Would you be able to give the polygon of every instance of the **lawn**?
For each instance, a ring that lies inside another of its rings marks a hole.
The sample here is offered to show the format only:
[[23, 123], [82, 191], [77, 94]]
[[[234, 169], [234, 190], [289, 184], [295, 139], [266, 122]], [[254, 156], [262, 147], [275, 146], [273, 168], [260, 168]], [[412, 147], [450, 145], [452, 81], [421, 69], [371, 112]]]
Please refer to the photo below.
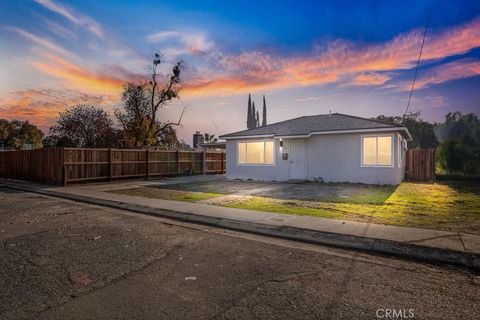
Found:
[[136, 196], [141, 196], [149, 198], [153, 198], [178, 201], [195, 202], [210, 199], [216, 197], [222, 196], [222, 194], [209, 193], [199, 192], [189, 192], [178, 190], [163, 189], [159, 188], [145, 187], [140, 188], [131, 189], [123, 190], [116, 190], [110, 192], [121, 194]]
[[[372, 186], [352, 184], [322, 184], [314, 183], [292, 184], [272, 184], [246, 183], [243, 191], [236, 188], [230, 195], [240, 194], [238, 197], [232, 196], [221, 198], [227, 189], [221, 186], [216, 190], [213, 186], [215, 182], [209, 182], [209, 185], [189, 186], [169, 186], [168, 188], [150, 187], [118, 191], [120, 193], [165, 199], [185, 201], [200, 201], [221, 206], [298, 215], [305, 215], [392, 225], [455, 231], [480, 235], [480, 186], [473, 182], [444, 182], [431, 184], [403, 183], [397, 187], [385, 186]], [[232, 182], [236, 187], [246, 182]], [[194, 189], [208, 192], [191, 191]]]

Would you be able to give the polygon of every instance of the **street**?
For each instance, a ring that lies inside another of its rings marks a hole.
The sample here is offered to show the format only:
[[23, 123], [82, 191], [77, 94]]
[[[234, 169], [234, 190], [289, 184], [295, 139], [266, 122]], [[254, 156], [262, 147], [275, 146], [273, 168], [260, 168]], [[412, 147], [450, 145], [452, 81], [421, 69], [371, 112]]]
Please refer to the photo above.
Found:
[[396, 318], [435, 319], [477, 319], [480, 312], [480, 276], [463, 269], [429, 264], [248, 234], [185, 223], [7, 189], [0, 189], [0, 319], [284, 319], [389, 319]]

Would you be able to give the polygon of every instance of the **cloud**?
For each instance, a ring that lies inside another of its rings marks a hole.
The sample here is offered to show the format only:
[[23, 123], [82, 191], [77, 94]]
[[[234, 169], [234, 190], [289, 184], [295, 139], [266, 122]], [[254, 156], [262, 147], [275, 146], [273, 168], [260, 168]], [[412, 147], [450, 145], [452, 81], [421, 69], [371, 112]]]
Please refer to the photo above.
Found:
[[[128, 81], [137, 80], [141, 77], [128, 72], [124, 69], [120, 67], [110, 67], [106, 73], [92, 71], [81, 66], [54, 55], [45, 55], [46, 61], [36, 61], [32, 62], [32, 65], [42, 72], [65, 81], [66, 87], [85, 92], [105, 93], [110, 94], [116, 94], [119, 96], [122, 89]], [[128, 79], [129, 76], [134, 79]]]
[[385, 83], [391, 79], [391, 77], [387, 75], [383, 74], [381, 74], [370, 72], [372, 73], [362, 73], [354, 77], [351, 83], [353, 85], [361, 86], [372, 85], [376, 85], [376, 86], [385, 84]]
[[[419, 89], [430, 86], [430, 85], [443, 83], [448, 81], [460, 79], [480, 75], [480, 61], [468, 58], [444, 64], [436, 67], [429, 70], [422, 76], [416, 81], [415, 88]], [[409, 90], [411, 88], [404, 84], [403, 88]]]
[[10, 27], [10, 29], [14, 31], [26, 39], [47, 50], [56, 52], [61, 54], [65, 56], [75, 57], [78, 58], [76, 55], [56, 44], [44, 38], [42, 38], [24, 30], [19, 28]]
[[319, 96], [308, 97], [302, 98], [298, 98], [294, 99], [294, 101], [299, 102], [303, 102], [316, 101], [328, 99], [336, 97], [342, 95], [339, 93], [332, 93], [334, 94], [330, 94]]
[[317, 101], [323, 99], [319, 97], [308, 97], [304, 98], [298, 98], [293, 101], [300, 102]]
[[[184, 57], [190, 68], [183, 73], [184, 82], [183, 95], [189, 97], [234, 95], [252, 92], [328, 84], [363, 86], [390, 86], [395, 82], [394, 75], [398, 72], [415, 67], [424, 30], [418, 29], [397, 36], [388, 41], [371, 44], [360, 44], [343, 40], [336, 40], [317, 43], [308, 54], [299, 52], [283, 55], [271, 50], [254, 50], [239, 52], [227, 52], [202, 32], [183, 32], [167, 30], [145, 36], [146, 42], [162, 44], [165, 54]], [[102, 53], [102, 57], [117, 58], [119, 62], [102, 62], [84, 53], [81, 58], [56, 43], [19, 28], [10, 28], [32, 43], [36, 57], [28, 59], [36, 69], [52, 77], [64, 81], [64, 87], [90, 94], [106, 94], [119, 96], [126, 81], [143, 81], [144, 77], [136, 72], [147, 62], [142, 55], [109, 34], [93, 19], [49, 0], [35, 0], [46, 8], [61, 15], [72, 23], [88, 30], [96, 37], [104, 37], [103, 41], [90, 41], [74, 34], [66, 37], [80, 45], [84, 42], [84, 47]], [[446, 29], [428, 32], [422, 61], [422, 65], [448, 57], [463, 54], [480, 46], [480, 17], [465, 24]], [[448, 70], [436, 69], [418, 79], [418, 89], [433, 83], [441, 83], [449, 79], [478, 75], [478, 62], [473, 59], [460, 65], [445, 64]], [[52, 32], [61, 33], [62, 26], [48, 23], [48, 27]], [[462, 73], [461, 67], [468, 67]]]
[[[414, 68], [417, 59], [423, 30], [419, 29], [399, 35], [388, 41], [372, 44], [359, 44], [342, 40], [327, 41], [316, 45], [311, 53], [282, 56], [276, 53], [258, 50], [246, 51], [237, 53], [225, 52], [204, 33], [198, 32], [163, 31], [146, 35], [145, 40], [150, 43], [160, 43], [164, 48], [164, 53], [170, 56], [183, 56], [191, 68], [184, 75], [184, 95], [189, 97], [243, 94], [249, 92], [271, 90], [335, 83], [341, 85], [368, 86], [378, 86], [392, 83], [391, 75], [384, 72]], [[110, 94], [115, 92], [119, 95], [125, 82], [143, 79], [140, 75], [116, 65], [104, 65], [93, 69], [91, 63], [87, 63], [59, 45], [21, 29], [13, 29], [23, 37], [48, 51], [32, 63], [39, 70], [49, 75], [66, 81], [67, 88], [97, 93], [104, 91]], [[430, 32], [426, 40], [423, 63], [465, 53], [472, 49], [480, 46], [480, 17], [465, 24], [444, 30]], [[48, 0], [35, 0], [45, 7], [64, 16], [70, 21], [87, 29], [98, 36], [104, 36], [105, 32], [100, 25], [88, 17]], [[110, 39], [104, 43], [105, 49], [99, 47], [94, 50], [109, 52], [108, 56], [113, 57], [120, 55], [123, 65], [136, 66], [130, 63], [134, 58], [128, 54], [131, 49], [127, 46], [112, 45]], [[437, 72], [434, 80], [423, 81], [441, 81], [448, 76]], [[461, 77], [461, 72], [457, 71], [454, 76]], [[425, 86], [421, 81], [418, 88]], [[469, 71], [475, 74], [475, 69]], [[449, 74], [454, 75], [452, 69]]]
[[110, 106], [115, 103], [115, 98], [107, 95], [92, 95], [72, 90], [34, 89], [22, 90], [12, 91], [0, 98], [0, 118], [11, 120], [15, 119], [22, 120], [28, 120], [33, 121], [37, 125], [45, 132], [52, 125], [59, 113], [72, 106], [80, 104], [92, 104], [105, 107]]
[[[384, 85], [387, 81], [391, 80], [391, 76], [380, 72], [399, 71], [415, 67], [424, 30], [418, 29], [397, 36], [390, 40], [382, 43], [358, 45], [352, 42], [340, 40], [331, 41], [317, 45], [312, 53], [287, 57], [256, 51], [242, 52], [238, 54], [231, 54], [219, 51], [218, 46], [212, 46], [214, 50], [213, 59], [208, 60], [208, 64], [198, 71], [198, 77], [192, 76], [185, 88], [188, 94], [199, 95], [235, 94], [268, 89], [278, 89], [334, 83], [347, 83], [360, 86], [369, 85]], [[423, 54], [422, 65], [448, 57], [464, 54], [475, 48], [480, 47], [480, 17], [459, 26], [438, 31], [431, 31], [427, 37]], [[172, 33], [157, 34], [158, 39], [165, 39], [173, 36]], [[208, 74], [209, 70], [216, 70], [216, 74]], [[447, 78], [438, 76], [438, 81]], [[461, 73], [457, 72], [456, 76], [461, 77]], [[469, 71], [474, 74], [476, 69]]]
[[165, 44], [168, 46], [163, 50], [164, 54], [177, 55], [187, 54], [194, 55], [201, 55], [206, 53], [212, 49], [214, 45], [206, 36], [207, 35], [198, 32], [194, 33], [171, 31], [162, 31], [145, 36], [145, 40], [150, 43], [160, 43]]
[[63, 26], [50, 20], [44, 19], [44, 20], [50, 31], [58, 36], [71, 40], [74, 40], [78, 39], [77, 35], [70, 30]]
[[80, 13], [67, 8], [56, 3], [50, 0], [34, 0], [39, 4], [52, 11], [63, 16], [71, 22], [79, 26], [88, 30], [92, 33], [101, 38], [105, 38], [105, 32], [99, 23], [87, 16]]

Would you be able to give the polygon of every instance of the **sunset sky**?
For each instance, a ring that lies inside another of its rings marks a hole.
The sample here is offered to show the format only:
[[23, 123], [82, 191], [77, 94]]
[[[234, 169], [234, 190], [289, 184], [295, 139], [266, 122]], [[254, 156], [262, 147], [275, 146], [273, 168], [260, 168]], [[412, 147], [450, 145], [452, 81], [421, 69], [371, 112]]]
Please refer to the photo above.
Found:
[[298, 1], [120, 1], [0, 0], [0, 118], [28, 120], [37, 125], [46, 133], [58, 113], [75, 104], [96, 104], [111, 112], [120, 106], [122, 89], [127, 81], [140, 81], [146, 76], [149, 59], [156, 50], [165, 56], [164, 72], [168, 72], [174, 62], [184, 60], [182, 98], [158, 113], [161, 120], [176, 120], [184, 106], [188, 106], [182, 125], [178, 130], [179, 137], [191, 143], [193, 132], [197, 130], [220, 134], [245, 129], [247, 97], [250, 92], [257, 106], [261, 106], [262, 95], [266, 94], [269, 123], [300, 116], [336, 112], [368, 117], [381, 114], [402, 115], [407, 102], [427, 16], [432, 13], [411, 107], [413, 111], [420, 110], [424, 119], [440, 122], [448, 111], [480, 112], [480, 1]]

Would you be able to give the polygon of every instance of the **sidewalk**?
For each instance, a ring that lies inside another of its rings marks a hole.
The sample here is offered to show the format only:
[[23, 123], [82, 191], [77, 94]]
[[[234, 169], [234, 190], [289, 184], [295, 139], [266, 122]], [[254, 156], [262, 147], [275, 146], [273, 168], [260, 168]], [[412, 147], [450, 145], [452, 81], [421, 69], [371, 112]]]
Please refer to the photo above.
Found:
[[395, 255], [432, 262], [439, 262], [464, 266], [475, 269], [480, 271], [480, 236], [443, 231], [391, 226], [349, 221], [336, 220], [317, 217], [280, 214], [222, 207], [199, 203], [181, 202], [115, 194], [84, 187], [53, 187], [17, 181], [0, 180], [0, 185], [12, 188], [94, 204], [101, 205], [153, 215], [230, 229], [345, 248]]

